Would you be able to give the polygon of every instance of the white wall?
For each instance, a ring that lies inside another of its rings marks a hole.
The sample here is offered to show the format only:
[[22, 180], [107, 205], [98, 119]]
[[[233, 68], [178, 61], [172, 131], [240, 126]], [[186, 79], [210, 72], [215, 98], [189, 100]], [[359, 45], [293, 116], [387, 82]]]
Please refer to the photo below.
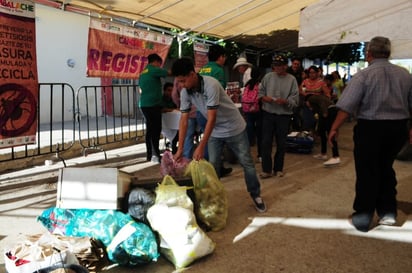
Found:
[[[71, 85], [76, 93], [80, 86], [90, 85], [100, 85], [100, 78], [90, 78], [86, 77], [89, 17], [41, 5], [36, 4], [36, 34], [37, 62], [39, 83], [67, 83]], [[40, 123], [48, 122], [49, 99], [47, 95], [42, 97], [40, 104], [41, 112]], [[72, 114], [70, 102], [71, 98], [65, 98], [65, 120], [71, 119]], [[54, 111], [52, 119], [61, 120], [61, 111]], [[61, 101], [61, 97], [60, 92], [55, 92], [53, 100], [57, 103]], [[67, 65], [67, 59], [73, 59], [75, 62], [73, 69]]]

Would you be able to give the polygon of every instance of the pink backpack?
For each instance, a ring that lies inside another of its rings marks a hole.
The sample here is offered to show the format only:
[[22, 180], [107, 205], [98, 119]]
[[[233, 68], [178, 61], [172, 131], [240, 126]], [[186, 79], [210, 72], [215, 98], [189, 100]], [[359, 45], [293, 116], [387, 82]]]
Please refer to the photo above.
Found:
[[259, 88], [259, 84], [255, 84], [253, 90], [249, 89], [249, 86], [245, 87], [244, 91], [242, 95], [242, 108], [243, 112], [247, 113], [250, 112], [257, 112], [261, 109], [259, 109], [258, 92]]

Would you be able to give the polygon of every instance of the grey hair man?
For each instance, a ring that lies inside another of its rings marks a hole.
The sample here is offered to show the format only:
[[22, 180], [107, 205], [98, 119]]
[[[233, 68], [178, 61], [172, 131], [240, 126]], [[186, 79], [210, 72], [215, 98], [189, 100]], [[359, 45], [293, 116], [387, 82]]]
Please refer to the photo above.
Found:
[[366, 59], [370, 66], [355, 74], [349, 82], [337, 104], [339, 111], [328, 136], [329, 142], [338, 137], [338, 130], [351, 113], [356, 117], [357, 122], [353, 130], [355, 168], [356, 172], [356, 193], [353, 205], [354, 212], [351, 217], [351, 221], [357, 230], [366, 232], [370, 229], [375, 210], [379, 218], [379, 224], [392, 225], [396, 223], [397, 209], [396, 191], [397, 181], [393, 165], [395, 158], [407, 140], [412, 141], [412, 130], [408, 128], [408, 122], [411, 118], [412, 106], [412, 77], [406, 69], [390, 63], [388, 59], [391, 53], [391, 41], [385, 37], [375, 37], [367, 44]]

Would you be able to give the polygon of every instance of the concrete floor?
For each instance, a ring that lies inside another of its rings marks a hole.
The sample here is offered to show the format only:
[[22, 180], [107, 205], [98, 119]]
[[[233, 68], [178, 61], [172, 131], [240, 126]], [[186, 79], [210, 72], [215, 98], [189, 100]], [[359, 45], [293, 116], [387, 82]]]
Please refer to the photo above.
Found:
[[[229, 216], [226, 228], [218, 232], [207, 232], [208, 236], [217, 244], [214, 254], [194, 262], [185, 272], [207, 273], [214, 272], [220, 273], [233, 272], [247, 273], [263, 272], [267, 273], [276, 272], [288, 273], [309, 272], [341, 273], [354, 272], [384, 272], [399, 273], [412, 272], [412, 162], [396, 161], [395, 165], [398, 181], [399, 216], [397, 225], [393, 227], [380, 226], [375, 223], [374, 227], [367, 233], [356, 231], [346, 219], [352, 212], [352, 203], [354, 195], [354, 168], [352, 152], [352, 128], [355, 123], [346, 123], [340, 132], [339, 141], [342, 162], [338, 167], [324, 168], [321, 162], [309, 155], [287, 153], [285, 160], [285, 176], [281, 178], [272, 178], [261, 180], [263, 197], [267, 203], [268, 211], [262, 214], [256, 212], [246, 191], [241, 168], [235, 163], [233, 173], [221, 180], [226, 190], [229, 203]], [[56, 198], [54, 184], [49, 182], [24, 186], [14, 190], [9, 188], [0, 195], [0, 249], [5, 249], [8, 245], [12, 245], [18, 234], [29, 234], [44, 232], [44, 228], [36, 221], [36, 217], [45, 209], [55, 204]], [[137, 145], [111, 151], [107, 156], [111, 160], [117, 158], [119, 162], [135, 157], [137, 161], [122, 167], [124, 171], [137, 176], [141, 179], [156, 177], [161, 180], [158, 165], [144, 162], [144, 147]], [[158, 262], [136, 268], [114, 267], [107, 272], [145, 272], [152, 273], [175, 272], [174, 266], [161, 256]], [[0, 186], [4, 187], [9, 183], [17, 183], [19, 177], [34, 175], [30, 172], [56, 171], [63, 166], [56, 165], [51, 167], [40, 167], [0, 176]], [[95, 154], [90, 157], [74, 159], [67, 162], [69, 166], [81, 166], [83, 160], [101, 160], [101, 155]], [[0, 256], [0, 273], [5, 272], [3, 256]], [[257, 172], [261, 172], [261, 165], [256, 161]], [[314, 153], [319, 152], [319, 145], [315, 145]]]

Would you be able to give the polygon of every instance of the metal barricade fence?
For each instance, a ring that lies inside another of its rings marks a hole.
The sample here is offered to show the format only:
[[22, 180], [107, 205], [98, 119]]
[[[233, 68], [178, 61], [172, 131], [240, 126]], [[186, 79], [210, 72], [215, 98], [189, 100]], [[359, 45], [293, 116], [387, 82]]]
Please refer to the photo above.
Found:
[[63, 83], [38, 83], [39, 89], [37, 111], [37, 122], [36, 143], [6, 148], [0, 148], [0, 162], [37, 156], [51, 154], [55, 153], [56, 155], [60, 152], [70, 149], [74, 143], [75, 139], [74, 101], [75, 97], [73, 88], [69, 84]]
[[82, 86], [75, 92], [72, 86], [66, 83], [39, 83], [39, 90], [37, 110], [37, 122], [36, 143], [5, 148], [0, 148], [0, 163], [19, 159], [23, 159], [52, 154], [52, 158], [64, 161], [58, 153], [71, 149], [78, 141], [83, 151], [83, 156], [94, 150], [103, 151], [102, 145], [129, 140], [138, 140], [144, 137], [145, 129], [143, 115], [138, 107], [139, 89], [137, 85], [86, 86]]
[[128, 140], [138, 139], [144, 136], [144, 118], [138, 107], [139, 94], [137, 85], [111, 85], [107, 86], [83, 86], [79, 88], [76, 94], [76, 119], [78, 123], [79, 142], [83, 149], [83, 156], [94, 150], [103, 151], [102, 145]]

